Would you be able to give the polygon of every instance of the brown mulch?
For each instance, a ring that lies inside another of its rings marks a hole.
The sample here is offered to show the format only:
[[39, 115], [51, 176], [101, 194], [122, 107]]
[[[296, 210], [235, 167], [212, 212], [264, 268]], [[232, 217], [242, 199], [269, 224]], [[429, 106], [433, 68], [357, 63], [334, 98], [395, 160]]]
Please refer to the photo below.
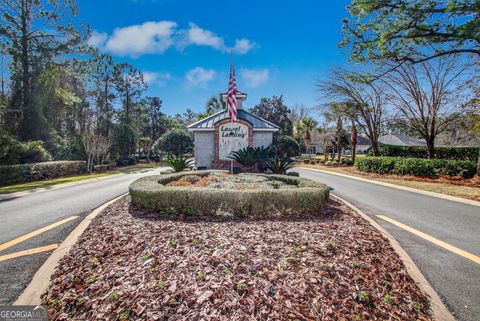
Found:
[[50, 320], [432, 320], [428, 313], [428, 301], [409, 276], [404, 266], [388, 243], [377, 231], [344, 204], [329, 200], [322, 213], [309, 216], [273, 219], [216, 219], [212, 218], [180, 219], [159, 218], [155, 215], [141, 212], [131, 206], [128, 196], [106, 208], [92, 223], [69, 253], [62, 259], [42, 302], [49, 305]]

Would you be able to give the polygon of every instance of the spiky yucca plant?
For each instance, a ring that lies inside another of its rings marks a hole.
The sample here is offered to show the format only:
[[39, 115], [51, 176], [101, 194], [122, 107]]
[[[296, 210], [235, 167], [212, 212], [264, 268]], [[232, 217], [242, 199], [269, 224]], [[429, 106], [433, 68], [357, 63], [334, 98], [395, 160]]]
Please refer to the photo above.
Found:
[[193, 162], [190, 158], [190, 160], [185, 157], [181, 156], [174, 156], [168, 155], [165, 160], [165, 163], [169, 166], [173, 168], [175, 172], [180, 172], [188, 168], [192, 168], [193, 166]]

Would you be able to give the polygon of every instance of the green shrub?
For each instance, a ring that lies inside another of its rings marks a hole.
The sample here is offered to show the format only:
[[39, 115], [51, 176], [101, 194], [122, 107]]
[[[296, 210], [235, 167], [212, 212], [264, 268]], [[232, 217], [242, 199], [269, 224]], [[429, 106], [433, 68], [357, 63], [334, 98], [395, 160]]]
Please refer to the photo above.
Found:
[[476, 173], [476, 163], [471, 161], [458, 160], [432, 159], [393, 157], [364, 157], [366, 158], [357, 159], [355, 163], [356, 168], [361, 171], [382, 174], [410, 175], [419, 176], [434, 177], [439, 175], [446, 176], [460, 176], [466, 178], [472, 178]]
[[274, 174], [285, 174], [287, 170], [291, 168], [295, 165], [294, 161], [288, 158], [283, 158], [285, 159], [272, 159], [267, 161], [266, 164], [267, 169], [271, 170]]
[[94, 171], [99, 173], [103, 173], [107, 171], [109, 169], [109, 165], [107, 164], [103, 164], [105, 165], [95, 165], [94, 167]]
[[252, 216], [270, 216], [279, 213], [283, 215], [301, 213], [313, 213], [319, 211], [328, 198], [329, 190], [327, 186], [313, 181], [293, 176], [281, 175], [262, 175], [270, 179], [275, 179], [297, 187], [292, 188], [272, 189], [252, 189], [204, 188], [198, 187], [194, 188], [171, 186], [165, 185], [186, 175], [206, 176], [214, 171], [193, 171], [176, 174], [146, 177], [139, 179], [130, 185], [129, 190], [133, 203], [143, 209], [161, 214], [186, 215], [203, 215], [212, 216], [221, 213], [228, 213], [232, 215], [241, 217]]
[[[418, 158], [428, 158], [427, 150], [426, 146], [402, 146], [381, 144], [378, 148], [379, 152], [379, 156], [397, 157]], [[478, 147], [435, 147], [435, 159], [461, 160], [465, 160], [476, 161], [478, 157], [479, 149]], [[372, 157], [370, 148], [367, 153], [367, 154]]]
[[42, 162], [51, 161], [52, 157], [48, 151], [43, 147], [43, 142], [39, 141], [35, 141], [21, 142], [10, 136], [6, 134], [0, 134], [0, 165], [10, 165]]
[[299, 155], [300, 146], [296, 140], [293, 137], [285, 135], [276, 135], [273, 140], [272, 147], [273, 151], [277, 157], [281, 158], [292, 157]]
[[176, 156], [172, 156], [168, 155], [165, 161], [167, 165], [173, 168], [175, 172], [181, 172], [188, 168], [194, 167], [193, 166], [193, 160], [189, 160], [185, 157], [181, 156], [174, 157]]
[[193, 139], [191, 135], [183, 130], [179, 129], [174, 129], [164, 134], [154, 143], [153, 148], [154, 151], [159, 154], [163, 152], [177, 156], [180, 156], [189, 153], [193, 152]]
[[78, 175], [86, 172], [86, 165], [84, 161], [53, 161], [55, 162], [50, 162], [27, 164], [0, 166], [0, 184], [5, 185], [45, 179], [50, 179], [65, 176]]
[[137, 164], [137, 161], [135, 157], [125, 157], [127, 158], [122, 158], [118, 160], [117, 159], [116, 165], [120, 167], [125, 166], [131, 166]]

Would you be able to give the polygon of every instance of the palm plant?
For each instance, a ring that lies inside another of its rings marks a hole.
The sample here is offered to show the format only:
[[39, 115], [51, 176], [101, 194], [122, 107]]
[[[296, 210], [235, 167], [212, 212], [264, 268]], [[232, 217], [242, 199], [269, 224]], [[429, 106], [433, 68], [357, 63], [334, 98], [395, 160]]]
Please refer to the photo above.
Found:
[[266, 162], [266, 167], [274, 173], [277, 174], [285, 174], [287, 170], [291, 168], [295, 165], [294, 161], [289, 158], [274, 158], [276, 159], [271, 159], [267, 161]]
[[179, 172], [183, 171], [188, 168], [192, 168], [193, 166], [193, 160], [187, 158], [183, 156], [176, 156], [168, 155], [165, 160], [165, 163], [169, 166], [173, 168], [175, 172]]
[[255, 148], [249, 146], [245, 147], [245, 148], [232, 152], [229, 158], [234, 160], [240, 164], [246, 167], [250, 168], [254, 166], [257, 162], [257, 154], [255, 150]]
[[232, 152], [230, 158], [236, 161], [242, 165], [248, 168], [253, 168], [257, 163], [261, 170], [266, 160], [270, 158], [273, 154], [272, 148], [268, 147], [254, 147], [248, 146], [244, 148], [237, 151]]
[[297, 124], [297, 130], [299, 130], [303, 135], [304, 143], [308, 151], [309, 157], [310, 159], [311, 157], [311, 149], [312, 135], [312, 131], [316, 128], [317, 124], [317, 123], [313, 118], [309, 117], [302, 117]]

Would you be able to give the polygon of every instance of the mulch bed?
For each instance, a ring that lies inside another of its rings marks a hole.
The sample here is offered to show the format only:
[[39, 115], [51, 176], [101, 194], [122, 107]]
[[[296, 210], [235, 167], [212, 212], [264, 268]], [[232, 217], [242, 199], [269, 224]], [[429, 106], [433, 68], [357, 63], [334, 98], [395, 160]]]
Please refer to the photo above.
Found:
[[476, 187], [480, 187], [480, 177], [478, 176], [468, 179], [460, 177], [444, 176], [434, 177], [430, 177], [407, 175], [381, 174], [371, 173], [362, 172], [358, 170], [353, 166], [342, 166], [346, 172], [348, 172], [359, 175], [372, 178], [382, 178], [399, 179], [404, 180], [426, 182], [447, 184], [461, 186]]
[[105, 209], [92, 223], [69, 253], [60, 262], [47, 292], [43, 296], [43, 303], [49, 305], [50, 320], [430, 320], [427, 297], [420, 291], [389, 244], [377, 231], [344, 204], [329, 200], [322, 213], [309, 216], [269, 219], [158, 218], [155, 214], [144, 213], [131, 207], [129, 197], [125, 197]]

